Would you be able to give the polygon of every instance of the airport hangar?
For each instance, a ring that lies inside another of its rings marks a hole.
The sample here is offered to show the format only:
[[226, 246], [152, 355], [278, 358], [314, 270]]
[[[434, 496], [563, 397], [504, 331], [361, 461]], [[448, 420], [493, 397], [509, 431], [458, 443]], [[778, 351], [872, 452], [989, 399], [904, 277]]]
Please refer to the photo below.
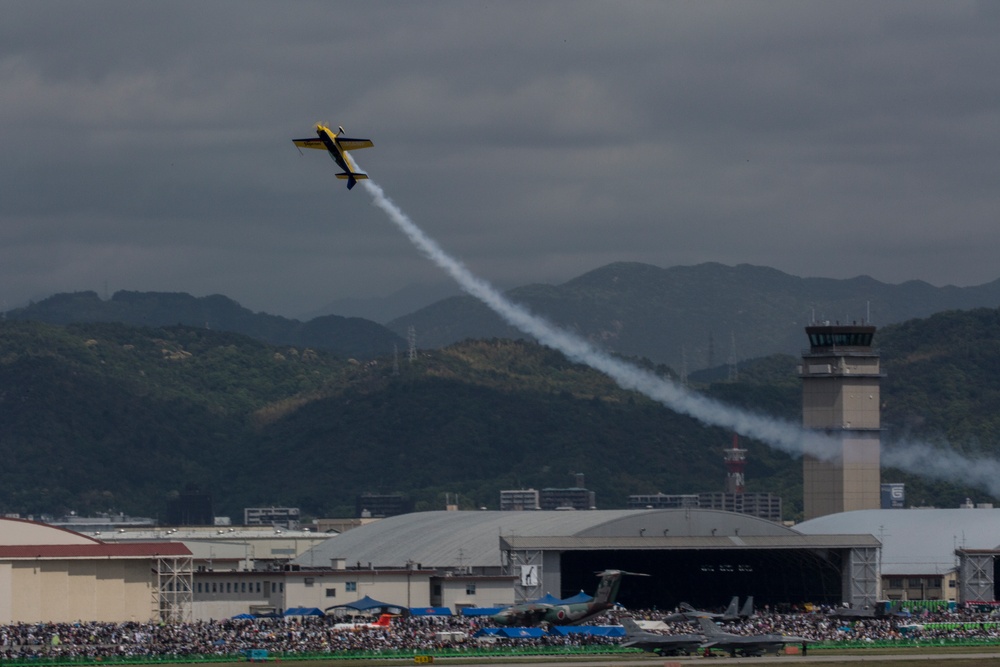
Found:
[[[432, 511], [393, 516], [338, 535], [293, 560], [286, 575], [289, 593], [302, 590], [291, 579], [323, 577], [323, 569], [370, 571], [374, 583], [378, 569], [434, 572], [427, 588], [429, 606], [492, 607], [537, 599], [548, 593], [564, 599], [581, 591], [593, 594], [598, 580], [594, 573], [611, 568], [652, 575], [647, 578], [625, 578], [618, 598], [622, 605], [635, 608], [670, 608], [683, 601], [706, 607], [718, 606], [736, 595], [753, 595], [757, 606], [805, 603], [872, 605], [878, 596], [878, 541], [873, 535], [803, 534], [789, 527], [752, 516], [716, 510], [668, 509], [662, 510], [524, 511]], [[351, 593], [336, 596], [338, 605], [365, 594], [360, 585]], [[378, 588], [383, 600], [406, 594]], [[321, 600], [296, 599], [295, 603], [322, 607]], [[477, 587], [479, 578], [492, 583]]]
[[141, 622], [188, 620], [183, 613], [190, 608], [191, 551], [182, 544], [175, 542], [112, 544], [67, 530], [31, 521], [0, 517], [0, 624], [16, 623], [97, 621], [108, 622], [136, 621]]
[[826, 515], [798, 524], [795, 529], [804, 534], [835, 534], [846, 531], [876, 535], [881, 545], [880, 555], [881, 598], [888, 600], [946, 600], [965, 603], [1000, 600], [1000, 508], [965, 506], [959, 508], [869, 509]]

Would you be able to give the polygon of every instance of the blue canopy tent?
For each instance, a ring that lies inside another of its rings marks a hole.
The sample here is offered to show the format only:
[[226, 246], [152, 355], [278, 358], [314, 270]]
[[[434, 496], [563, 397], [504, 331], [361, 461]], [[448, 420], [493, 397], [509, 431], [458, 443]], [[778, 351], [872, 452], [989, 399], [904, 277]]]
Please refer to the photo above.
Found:
[[360, 611], [369, 611], [378, 608], [384, 608], [392, 605], [374, 599], [367, 595], [362, 598], [354, 602], [344, 604], [339, 606], [351, 608]]
[[294, 607], [287, 609], [284, 613], [284, 617], [295, 616], [324, 616], [325, 614], [323, 611], [317, 608]]
[[254, 615], [247, 613], [242, 613], [236, 615], [232, 617], [231, 616], [232, 620], [252, 620], [256, 618]]
[[561, 601], [550, 593], [547, 593], [546, 595], [538, 599], [533, 601], [533, 603], [538, 604], [557, 604]]
[[417, 608], [410, 608], [409, 612], [411, 616], [451, 616], [452, 613], [449, 607], [419, 607]]
[[545, 636], [545, 631], [538, 627], [505, 627], [501, 628], [491, 627], [489, 628], [483, 628], [474, 633], [473, 637], [490, 636], [501, 636], [509, 638], [537, 638]]
[[339, 610], [344, 611], [362, 612], [368, 614], [376, 614], [387, 613], [397, 615], [406, 615], [409, 611], [407, 607], [384, 602], [376, 600], [367, 595], [356, 601], [329, 607], [324, 610], [327, 612]]
[[621, 626], [555, 626], [551, 628], [550, 634], [554, 634], [564, 636], [574, 634], [607, 637], [622, 637], [626, 636], [625, 629]]
[[500, 634], [500, 628], [496, 627], [487, 627], [485, 628], [481, 628], [474, 633], [472, 637], [493, 636]]
[[541, 627], [507, 627], [499, 629], [502, 631], [499, 633], [509, 638], [538, 638], [544, 636], [546, 633]]

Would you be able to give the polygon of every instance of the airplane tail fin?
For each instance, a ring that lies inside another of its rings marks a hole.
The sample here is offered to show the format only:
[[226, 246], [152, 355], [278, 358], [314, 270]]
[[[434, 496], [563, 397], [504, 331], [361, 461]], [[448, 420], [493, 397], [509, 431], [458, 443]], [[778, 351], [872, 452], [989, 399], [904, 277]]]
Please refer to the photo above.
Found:
[[369, 178], [368, 174], [353, 172], [343, 172], [337, 174], [336, 177], [341, 180], [347, 180], [348, 182], [347, 186], [349, 191], [355, 186], [358, 180], [365, 180]]
[[391, 622], [392, 614], [382, 614], [376, 622], [371, 625], [378, 627], [387, 627], [387, 628], [391, 626]]
[[648, 574], [618, 570], [606, 570], [597, 574], [602, 575], [591, 605], [599, 607], [609, 608], [614, 605], [616, 600], [621, 581], [622, 575], [643, 576], [650, 576]]
[[754, 615], [754, 611], [753, 596], [748, 596], [743, 606], [740, 610], [739, 614], [740, 618], [748, 618]]
[[626, 633], [626, 637], [631, 637], [644, 632], [644, 630], [637, 624], [633, 618], [629, 617], [621, 618], [621, 623]]
[[738, 596], [733, 596], [729, 604], [724, 613], [722, 618], [726, 620], [733, 620], [739, 618], [739, 600]]
[[708, 637], [717, 637], [724, 634], [721, 629], [717, 626], [713, 620], [705, 617], [698, 617], [698, 621], [704, 634]]
[[603, 605], [611, 606], [615, 602], [621, 581], [622, 572], [618, 570], [607, 570], [601, 573], [601, 578], [592, 603], [596, 606]]

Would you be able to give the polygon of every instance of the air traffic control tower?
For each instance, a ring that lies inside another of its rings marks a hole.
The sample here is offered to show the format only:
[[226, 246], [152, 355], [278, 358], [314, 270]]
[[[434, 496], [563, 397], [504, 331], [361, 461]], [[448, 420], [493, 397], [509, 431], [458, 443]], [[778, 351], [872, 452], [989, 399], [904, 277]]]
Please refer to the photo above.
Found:
[[804, 519], [847, 511], [880, 508], [880, 381], [882, 377], [879, 354], [871, 345], [877, 327], [863, 324], [844, 325], [824, 323], [805, 327], [811, 346], [803, 355], [800, 371], [803, 391], [803, 426], [807, 429], [821, 431], [833, 437], [838, 444], [835, 449], [821, 459], [813, 456], [804, 456], [803, 464]]

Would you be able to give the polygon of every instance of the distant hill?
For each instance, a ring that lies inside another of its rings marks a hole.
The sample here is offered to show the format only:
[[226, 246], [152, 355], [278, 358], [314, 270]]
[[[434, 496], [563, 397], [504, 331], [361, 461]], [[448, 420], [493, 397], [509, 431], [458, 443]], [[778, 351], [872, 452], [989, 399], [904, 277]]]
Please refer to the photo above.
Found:
[[301, 315], [298, 319], [307, 320], [332, 314], [348, 317], [358, 317], [381, 323], [385, 323], [443, 299], [461, 294], [460, 288], [451, 281], [432, 284], [419, 284], [409, 285], [387, 296], [362, 298], [348, 297], [335, 300], [315, 311]]
[[[512, 299], [559, 326], [575, 332], [611, 352], [667, 364], [678, 372], [721, 367], [734, 358], [737, 362], [778, 353], [797, 355], [806, 343], [803, 328], [813, 320], [849, 322], [868, 318], [879, 327], [939, 312], [1000, 305], [1000, 280], [976, 287], [936, 287], [917, 280], [893, 286], [864, 276], [845, 280], [797, 277], [773, 269], [743, 264], [733, 267], [712, 263], [665, 269], [641, 263], [616, 263], [599, 268], [560, 285], [529, 285], [507, 291]], [[523, 339], [526, 335], [506, 324], [477, 299], [467, 296], [448, 297], [382, 325], [368, 319], [326, 315], [303, 321], [254, 312], [221, 295], [198, 298], [182, 293], [119, 291], [106, 301], [91, 291], [59, 294], [5, 314], [10, 319], [27, 319], [52, 323], [112, 321], [142, 326], [188, 325], [241, 333], [275, 345], [301, 345], [329, 351], [346, 358], [369, 359], [405, 350], [409, 327], [414, 327], [418, 348], [438, 348], [468, 339]], [[382, 300], [343, 300], [329, 305], [351, 313], [371, 313], [373, 317], [395, 312], [424, 292], [415, 287]]]
[[[30, 321], [0, 320], [0, 512], [35, 513], [119, 511], [137, 515], [162, 516], [169, 495], [192, 485], [211, 490], [218, 514], [238, 517], [245, 506], [292, 505], [311, 516], [352, 514], [355, 496], [363, 492], [403, 492], [415, 500], [418, 509], [440, 508], [445, 494], [458, 494], [462, 507], [497, 507], [500, 488], [570, 486], [572, 473], [583, 472], [600, 508], [622, 507], [630, 493], [689, 493], [722, 489], [725, 474], [722, 453], [732, 434], [705, 426], [614, 385], [608, 378], [536, 344], [497, 339], [465, 342], [394, 363], [390, 355], [361, 363], [303, 346], [272, 346], [242, 335], [189, 326], [137, 327], [116, 323], [53, 325]], [[956, 451], [1000, 456], [1000, 421], [994, 408], [1000, 398], [1000, 309], [981, 309], [948, 313], [882, 328], [877, 335], [885, 369], [883, 422], [891, 438], [947, 439]], [[742, 363], [737, 380], [709, 381], [694, 388], [728, 403], [797, 422], [801, 414], [797, 356], [775, 355]], [[748, 490], [778, 492], [791, 519], [801, 511], [801, 462], [757, 442], [746, 440]], [[954, 506], [966, 496], [989, 502], [988, 494], [953, 483], [934, 482], [889, 470], [882, 479], [905, 482], [911, 503]]]
[[118, 291], [108, 300], [102, 300], [92, 291], [59, 294], [25, 307], [7, 311], [6, 318], [12, 320], [29, 320], [58, 324], [89, 322], [117, 322], [139, 326], [154, 326], [184, 325], [220, 331], [240, 333], [270, 344], [304, 346], [325, 350], [346, 358], [368, 359], [393, 354], [393, 346], [405, 347], [405, 341], [381, 325], [368, 320], [330, 315], [315, 318], [305, 323], [292, 319], [250, 311], [229, 298], [219, 295], [197, 298], [185, 293]]
[[[865, 319], [870, 311], [873, 323], [879, 326], [927, 316], [939, 311], [1000, 306], [1000, 280], [976, 287], [937, 287], [916, 280], [893, 286], [864, 276], [846, 280], [796, 277], [774, 269], [743, 264], [733, 267], [714, 263], [666, 268], [637, 263], [615, 263], [595, 270], [560, 285], [531, 285], [507, 291], [508, 296], [558, 325], [571, 330], [616, 353], [647, 358], [679, 370], [685, 366], [690, 370], [725, 365], [735, 351], [736, 361], [777, 353], [796, 354], [807, 344], [803, 329], [812, 319], [847, 322]], [[440, 347], [466, 339], [524, 337], [474, 298], [458, 295], [389, 322], [386, 326], [402, 336], [413, 325], [419, 347]]]
[[[655, 492], [661, 483], [685, 489], [720, 485], [722, 466], [719, 450], [730, 438], [618, 388], [604, 376], [537, 345], [504, 341], [472, 342], [444, 350], [424, 352], [395, 369], [389, 359], [361, 364], [298, 348], [273, 347], [236, 334], [186, 327], [140, 328], [114, 323], [56, 325], [8, 320], [0, 323], [0, 502], [0, 511], [22, 513], [119, 511], [162, 517], [167, 496], [192, 485], [212, 491], [218, 513], [239, 516], [243, 507], [270, 504], [299, 506], [309, 515], [352, 514], [355, 496], [365, 491], [409, 493], [422, 509], [441, 506], [444, 492], [459, 494], [465, 507], [497, 506], [499, 489], [524, 485], [569, 486], [574, 472], [589, 472], [588, 484], [599, 493], [602, 506], [621, 506], [627, 492]], [[610, 454], [625, 448], [635, 453], [628, 456]]]

